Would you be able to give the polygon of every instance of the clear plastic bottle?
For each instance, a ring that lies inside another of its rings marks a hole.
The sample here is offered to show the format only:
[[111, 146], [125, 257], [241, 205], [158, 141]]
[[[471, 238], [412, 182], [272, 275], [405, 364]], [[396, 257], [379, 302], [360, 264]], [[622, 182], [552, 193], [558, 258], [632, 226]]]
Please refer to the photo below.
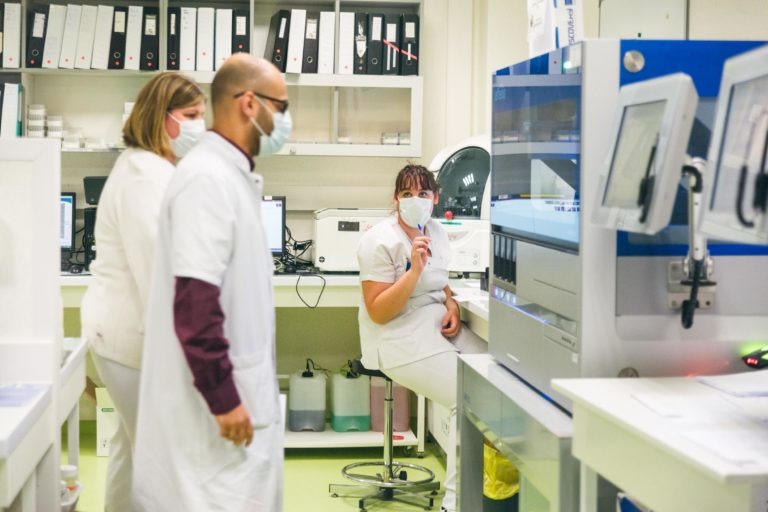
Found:
[[78, 469], [77, 466], [71, 465], [61, 465], [60, 469], [61, 481], [61, 501], [62, 505], [70, 506], [74, 504], [79, 496]]

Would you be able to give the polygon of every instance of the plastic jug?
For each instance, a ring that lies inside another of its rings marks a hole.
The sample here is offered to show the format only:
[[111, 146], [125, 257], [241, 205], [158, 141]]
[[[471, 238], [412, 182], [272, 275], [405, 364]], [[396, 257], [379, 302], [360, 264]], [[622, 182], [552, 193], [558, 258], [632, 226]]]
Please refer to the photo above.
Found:
[[364, 375], [353, 377], [336, 372], [331, 378], [331, 402], [332, 406], [331, 423], [333, 430], [338, 432], [353, 431], [369, 431], [371, 426], [370, 395], [370, 378]]
[[326, 402], [326, 384], [327, 378], [324, 373], [306, 371], [291, 373], [289, 383], [288, 410], [288, 422], [289, 430], [297, 432], [306, 430], [319, 432], [325, 430]]
[[[393, 382], [393, 432], [404, 432], [409, 431], [409, 399], [410, 391], [406, 388], [399, 385]], [[383, 378], [377, 377], [371, 378], [371, 430], [378, 432], [383, 432], [385, 382]]]

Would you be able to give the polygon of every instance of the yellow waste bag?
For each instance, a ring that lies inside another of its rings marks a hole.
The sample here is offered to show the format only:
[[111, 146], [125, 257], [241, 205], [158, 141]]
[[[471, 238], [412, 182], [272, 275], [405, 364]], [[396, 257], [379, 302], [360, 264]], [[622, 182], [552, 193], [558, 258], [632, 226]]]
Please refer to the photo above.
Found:
[[484, 445], [484, 462], [483, 467], [484, 471], [483, 488], [484, 496], [496, 500], [503, 500], [511, 497], [519, 492], [519, 474], [515, 466], [494, 447], [486, 443]]

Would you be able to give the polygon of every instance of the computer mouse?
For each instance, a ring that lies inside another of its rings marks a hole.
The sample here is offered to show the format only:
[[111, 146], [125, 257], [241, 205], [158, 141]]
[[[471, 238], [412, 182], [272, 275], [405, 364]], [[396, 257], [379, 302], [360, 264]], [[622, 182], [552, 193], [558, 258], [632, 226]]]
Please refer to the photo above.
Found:
[[79, 265], [73, 265], [70, 265], [69, 270], [70, 273], [75, 274], [80, 274], [82, 273], [83, 267]]

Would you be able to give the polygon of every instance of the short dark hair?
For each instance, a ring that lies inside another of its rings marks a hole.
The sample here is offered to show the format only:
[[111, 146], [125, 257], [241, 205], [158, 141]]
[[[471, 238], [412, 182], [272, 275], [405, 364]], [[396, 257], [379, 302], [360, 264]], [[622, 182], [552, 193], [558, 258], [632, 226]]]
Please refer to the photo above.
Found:
[[422, 189], [432, 191], [437, 194], [439, 191], [439, 186], [433, 173], [423, 166], [408, 163], [397, 175], [395, 186], [395, 197], [404, 190], [409, 190], [412, 186], [417, 185]]

